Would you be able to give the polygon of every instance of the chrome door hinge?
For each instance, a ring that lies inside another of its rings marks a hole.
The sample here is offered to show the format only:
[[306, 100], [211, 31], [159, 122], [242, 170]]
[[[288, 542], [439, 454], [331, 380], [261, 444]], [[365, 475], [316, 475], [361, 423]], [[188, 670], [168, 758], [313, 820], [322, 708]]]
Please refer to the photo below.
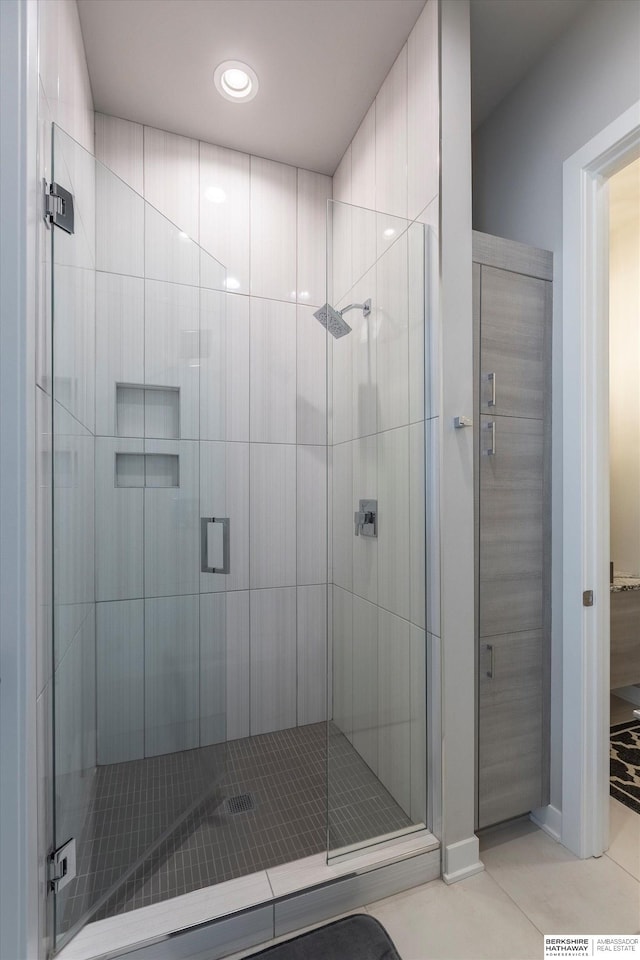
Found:
[[54, 224], [69, 234], [74, 234], [74, 199], [72, 194], [55, 182], [48, 186], [43, 178], [43, 215], [45, 220]]
[[66, 886], [76, 875], [76, 846], [75, 839], [73, 837], [62, 846], [51, 853], [48, 859], [48, 866], [49, 870], [48, 877], [51, 890], [58, 892]]

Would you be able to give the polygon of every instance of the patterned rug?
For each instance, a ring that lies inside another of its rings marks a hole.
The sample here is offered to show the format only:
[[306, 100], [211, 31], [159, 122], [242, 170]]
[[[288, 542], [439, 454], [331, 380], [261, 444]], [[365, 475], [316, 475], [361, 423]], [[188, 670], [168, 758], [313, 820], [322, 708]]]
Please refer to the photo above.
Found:
[[610, 795], [640, 815], [640, 721], [635, 720], [610, 727]]

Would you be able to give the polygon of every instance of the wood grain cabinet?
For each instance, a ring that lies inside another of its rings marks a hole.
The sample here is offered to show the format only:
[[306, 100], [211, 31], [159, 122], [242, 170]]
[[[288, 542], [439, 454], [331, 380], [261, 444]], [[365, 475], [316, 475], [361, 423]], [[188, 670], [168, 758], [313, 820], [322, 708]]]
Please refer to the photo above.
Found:
[[477, 828], [482, 828], [522, 814], [549, 802], [550, 514], [552, 254], [474, 232], [474, 307], [476, 534], [478, 725]]

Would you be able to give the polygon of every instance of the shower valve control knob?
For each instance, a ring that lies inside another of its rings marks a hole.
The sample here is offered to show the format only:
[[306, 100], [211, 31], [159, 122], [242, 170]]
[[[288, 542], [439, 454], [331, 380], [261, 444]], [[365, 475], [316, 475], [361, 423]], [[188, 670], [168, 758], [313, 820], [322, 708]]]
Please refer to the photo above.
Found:
[[363, 500], [359, 501], [359, 510], [354, 513], [355, 536], [377, 537], [377, 500]]

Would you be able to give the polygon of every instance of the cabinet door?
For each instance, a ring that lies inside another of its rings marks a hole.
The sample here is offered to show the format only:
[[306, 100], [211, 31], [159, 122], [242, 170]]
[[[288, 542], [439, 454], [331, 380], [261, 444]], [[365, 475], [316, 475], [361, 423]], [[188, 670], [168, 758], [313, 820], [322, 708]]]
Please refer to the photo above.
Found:
[[526, 631], [480, 641], [479, 676], [479, 797], [478, 824], [480, 828], [523, 814], [547, 802], [543, 792], [544, 733], [543, 712], [543, 631]]
[[[543, 421], [519, 418], [482, 416], [480, 420], [479, 569], [479, 634], [481, 638], [543, 627], [544, 458]], [[494, 442], [496, 451], [491, 455], [487, 453]]]
[[481, 329], [480, 412], [501, 416], [523, 417], [543, 419], [547, 376], [545, 357], [549, 356], [547, 339], [550, 335], [551, 299], [551, 284], [546, 281], [487, 266], [481, 266]]

